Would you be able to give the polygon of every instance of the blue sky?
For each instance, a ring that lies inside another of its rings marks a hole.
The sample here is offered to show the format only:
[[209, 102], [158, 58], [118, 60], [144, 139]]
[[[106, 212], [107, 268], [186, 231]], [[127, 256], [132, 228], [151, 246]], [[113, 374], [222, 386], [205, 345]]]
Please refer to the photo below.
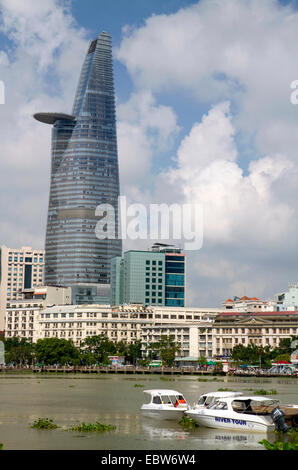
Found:
[[[269, 298], [298, 279], [297, 250], [298, 211], [296, 205], [298, 194], [298, 107], [290, 102], [291, 82], [298, 79], [298, 2], [270, 0], [86, 0], [42, 0], [0, 0], [0, 78], [6, 85], [6, 104], [0, 106], [1, 171], [0, 180], [2, 206], [1, 211], [0, 244], [43, 248], [47, 209], [50, 166], [50, 129], [32, 119], [33, 112], [54, 110], [70, 112], [81, 67], [89, 41], [103, 30], [111, 32], [113, 43], [121, 191], [131, 203], [153, 203], [202, 204], [204, 211], [204, 243], [200, 250], [188, 252], [188, 301], [189, 305], [216, 306], [227, 297], [247, 295]], [[150, 240], [133, 242], [128, 240], [124, 248], [148, 248]]]
[[[118, 48], [123, 37], [122, 28], [128, 25], [137, 28], [145, 24], [146, 19], [154, 15], [167, 15], [175, 13], [182, 8], [195, 4], [196, 2], [191, 0], [86, 0], [83, 2], [79, 0], [73, 0], [71, 10], [76, 21], [88, 31], [88, 35], [91, 39], [103, 30], [107, 30], [111, 34], [113, 43], [113, 47]], [[194, 102], [192, 95], [187, 93], [180, 96], [175, 95], [175, 102], [174, 107], [179, 116], [183, 116], [183, 120], [180, 124], [185, 131], [189, 130], [193, 122], [201, 116], [207, 109], [207, 105], [202, 103]], [[115, 58], [114, 63], [115, 88], [118, 100], [123, 102], [129, 99], [129, 95], [133, 92], [134, 86], [125, 66]], [[165, 105], [173, 105], [173, 98], [172, 94], [159, 94], [159, 101]], [[171, 154], [163, 154], [163, 161], [165, 165], [171, 157]]]

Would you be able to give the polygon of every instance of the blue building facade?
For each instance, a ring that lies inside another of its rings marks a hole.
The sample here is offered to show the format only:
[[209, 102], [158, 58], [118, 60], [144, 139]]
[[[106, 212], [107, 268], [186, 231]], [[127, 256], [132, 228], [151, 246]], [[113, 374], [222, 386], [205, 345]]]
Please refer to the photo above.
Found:
[[173, 248], [167, 248], [165, 252], [165, 306], [178, 306], [182, 307], [185, 306], [185, 254], [181, 253], [180, 250]]
[[[91, 41], [81, 72], [71, 115], [60, 113], [38, 113], [33, 116], [38, 120], [52, 125], [52, 157], [51, 176], [45, 251], [45, 284], [50, 285], [74, 286], [74, 297], [73, 302], [82, 303], [100, 302], [102, 292], [104, 292], [105, 300], [109, 300], [110, 270], [111, 259], [122, 253], [122, 244], [118, 236], [118, 212], [119, 178], [113, 71], [111, 37], [108, 33], [102, 32], [97, 39]], [[96, 213], [96, 207], [101, 204], [108, 204], [114, 207], [115, 215], [115, 238], [97, 239], [95, 229], [100, 217]]]
[[129, 304], [137, 304], [176, 307], [185, 307], [185, 254], [178, 248], [162, 244], [155, 243], [150, 251], [145, 251], [131, 250], [126, 252], [123, 257], [116, 257], [112, 260], [111, 267], [111, 303], [114, 305]]

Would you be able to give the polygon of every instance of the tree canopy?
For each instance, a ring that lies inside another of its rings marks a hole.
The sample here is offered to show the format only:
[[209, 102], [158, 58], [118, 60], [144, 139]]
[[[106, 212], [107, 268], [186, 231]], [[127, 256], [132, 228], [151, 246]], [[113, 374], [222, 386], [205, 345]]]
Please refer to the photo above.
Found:
[[162, 361], [165, 365], [172, 366], [174, 362], [176, 353], [180, 350], [180, 347], [175, 343], [174, 338], [171, 334], [170, 336], [165, 335], [161, 335], [159, 342], [151, 343], [150, 348], [153, 351], [157, 352], [157, 353]]
[[37, 362], [47, 364], [59, 364], [63, 365], [67, 364], [76, 364], [79, 359], [79, 351], [74, 345], [72, 341], [61, 338], [56, 338], [46, 338], [37, 340], [35, 347], [35, 353]]

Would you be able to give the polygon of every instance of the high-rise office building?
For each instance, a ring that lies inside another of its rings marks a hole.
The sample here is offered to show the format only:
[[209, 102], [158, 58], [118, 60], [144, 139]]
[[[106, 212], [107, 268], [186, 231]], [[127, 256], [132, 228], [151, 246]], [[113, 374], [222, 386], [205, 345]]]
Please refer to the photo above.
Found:
[[112, 260], [111, 267], [111, 303], [114, 305], [131, 304], [137, 304], [176, 307], [185, 307], [185, 254], [181, 252], [181, 249], [173, 246], [155, 243], [150, 251], [142, 251], [132, 250], [125, 252], [123, 257], [116, 257]]
[[[51, 178], [45, 248], [45, 285], [55, 285], [72, 286], [74, 294], [73, 303], [89, 303], [109, 301], [110, 263], [112, 258], [121, 255], [122, 244], [118, 236], [118, 211], [119, 179], [112, 54], [111, 39], [109, 33], [103, 32], [91, 42], [82, 69], [71, 115], [62, 113], [38, 113], [33, 116], [41, 122], [53, 125], [52, 132], [52, 155]], [[99, 218], [96, 214], [96, 207], [101, 204], [108, 204], [114, 207], [115, 215], [115, 239], [97, 239], [95, 231]]]
[[43, 284], [44, 280], [44, 250], [35, 250], [31, 247], [22, 247], [18, 249], [10, 248], [3, 245], [0, 249], [0, 331], [4, 331], [5, 322], [5, 318], [7, 302], [15, 300], [20, 300], [24, 298], [23, 289], [31, 289]]

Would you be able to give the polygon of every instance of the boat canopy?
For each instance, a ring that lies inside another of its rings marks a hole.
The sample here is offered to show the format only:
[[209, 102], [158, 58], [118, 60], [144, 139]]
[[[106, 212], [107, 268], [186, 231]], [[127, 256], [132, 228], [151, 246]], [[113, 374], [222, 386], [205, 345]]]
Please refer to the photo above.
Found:
[[205, 405], [205, 406], [216, 400], [219, 400], [223, 398], [224, 398], [240, 396], [243, 394], [240, 392], [232, 392], [227, 391], [223, 392], [209, 392], [201, 395], [197, 403], [199, 405]]
[[158, 396], [165, 395], [182, 395], [182, 393], [174, 390], [162, 389], [154, 389], [152, 390], [144, 390], [143, 392], [147, 394], [151, 394], [153, 396], [160, 395]]
[[242, 392], [232, 392], [230, 391], [218, 392], [214, 391], [216, 392], [210, 392], [202, 394], [201, 396], [207, 397], [211, 396], [214, 397], [225, 398], [237, 396], [243, 396]]
[[186, 404], [186, 401], [182, 393], [174, 390], [162, 389], [157, 389], [153, 390], [144, 390], [143, 392], [147, 394], [151, 395], [151, 403], [159, 405], [160, 404], [167, 405], [176, 406], [180, 404]]

